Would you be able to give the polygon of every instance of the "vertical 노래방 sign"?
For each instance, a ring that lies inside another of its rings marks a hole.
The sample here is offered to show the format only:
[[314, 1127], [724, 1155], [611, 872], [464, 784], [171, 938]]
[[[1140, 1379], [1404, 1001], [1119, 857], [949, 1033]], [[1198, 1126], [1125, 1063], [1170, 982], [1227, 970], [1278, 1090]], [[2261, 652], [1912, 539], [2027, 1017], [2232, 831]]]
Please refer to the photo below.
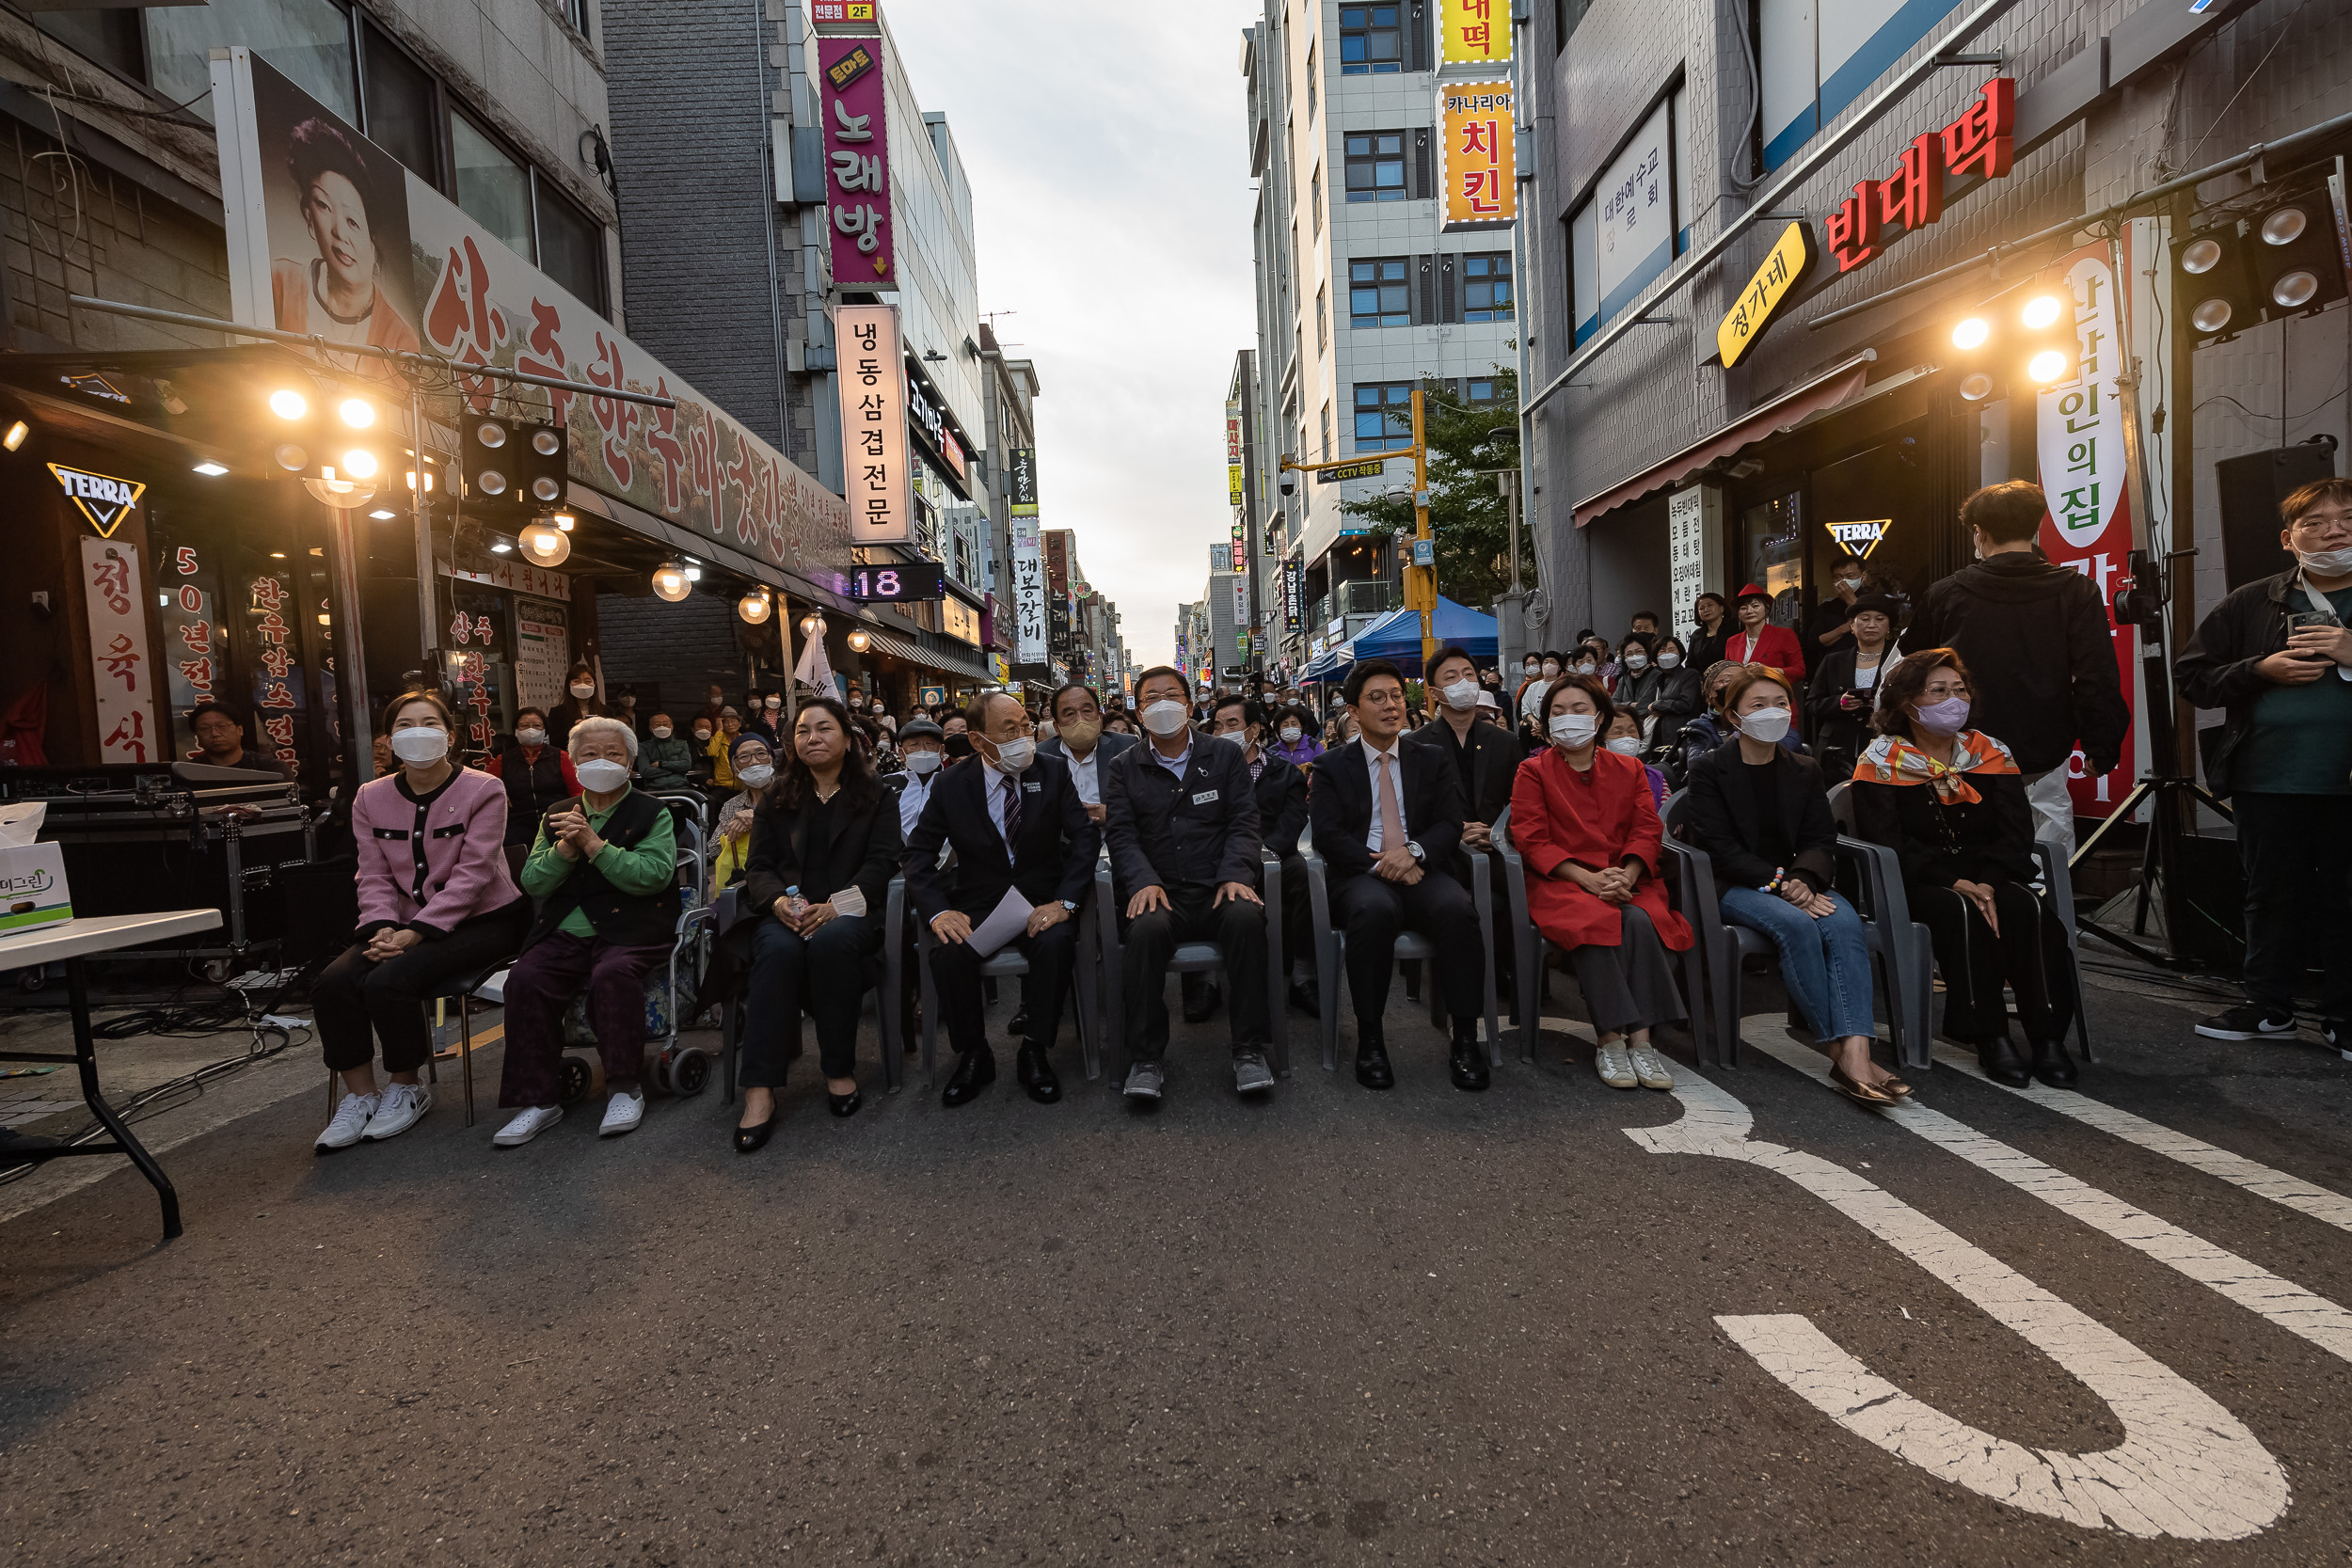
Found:
[[914, 543], [914, 518], [910, 500], [906, 390], [898, 307], [885, 305], [843, 305], [836, 309], [834, 327], [838, 352], [836, 375], [844, 447], [844, 476], [852, 542], [860, 546]]
[[1512, 55], [1511, 0], [1440, 0], [1441, 63], [1446, 64], [1507, 65]]
[[1046, 658], [1047, 630], [1045, 569], [1041, 541], [1035, 528], [1016, 527], [1010, 546], [1016, 628], [1015, 663], [1029, 665], [1041, 664]]
[[1440, 177], [1443, 187], [1443, 230], [1505, 228], [1516, 218], [1516, 134], [1512, 90], [1507, 80], [1446, 84], [1440, 87]]
[[[2122, 689], [2130, 702], [2136, 690], [2135, 633], [2113, 623], [2115, 578], [2128, 574], [2133, 530], [2128, 466], [2118, 386], [2122, 373], [2122, 322], [2106, 245], [2086, 246], [2062, 259], [2064, 293], [2071, 298], [2079, 353], [2079, 378], [2037, 393], [2037, 451], [2041, 481], [2050, 509], [2042, 524], [2039, 542], [2052, 563], [2073, 567], [2090, 578], [2105, 602]], [[2126, 736], [2119, 767], [2109, 774], [2090, 776], [2079, 751], [2067, 766], [2076, 814], [2103, 818], [2131, 787], [2136, 767], [2136, 727]]]
[[819, 108], [826, 158], [827, 221], [834, 285], [843, 288], [896, 287], [888, 166], [885, 80], [881, 38], [820, 38], [819, 42]]
[[167, 760], [160, 738], [150, 734], [154, 700], [138, 562], [129, 545], [85, 534], [80, 538], [83, 578], [87, 608], [89, 650], [97, 702], [97, 735], [102, 762], [141, 764]]
[[1693, 605], [1704, 587], [1704, 486], [1694, 485], [1668, 497], [1668, 526], [1670, 548], [1670, 587], [1667, 612], [1669, 628], [1694, 620]]
[[[512, 405], [517, 397], [567, 429], [571, 480], [837, 594], [850, 561], [845, 501], [696, 392], [596, 311], [548, 278], [441, 194], [243, 46], [212, 61], [232, 313], [237, 322], [358, 343], [672, 398], [674, 409], [458, 377], [453, 393], [428, 397], [428, 418], [449, 420], [453, 399], [476, 413]], [[322, 246], [305, 214], [326, 186], [296, 184], [296, 169], [341, 173], [328, 186], [358, 186], [358, 202], [342, 198], [339, 244]]]

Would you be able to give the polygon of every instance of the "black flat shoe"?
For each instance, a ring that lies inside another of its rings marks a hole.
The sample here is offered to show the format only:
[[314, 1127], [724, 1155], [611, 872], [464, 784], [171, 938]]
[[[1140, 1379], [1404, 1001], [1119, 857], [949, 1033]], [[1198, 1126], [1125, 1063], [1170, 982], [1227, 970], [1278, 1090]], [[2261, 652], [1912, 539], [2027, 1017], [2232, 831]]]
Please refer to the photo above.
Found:
[[995, 1067], [993, 1053], [987, 1046], [981, 1046], [962, 1054], [942, 1096], [943, 1104], [949, 1108], [959, 1107], [976, 1099], [995, 1077]]
[[1368, 1028], [1359, 1021], [1359, 1044], [1356, 1064], [1356, 1075], [1359, 1084], [1368, 1089], [1386, 1090], [1392, 1088], [1395, 1081], [1392, 1068], [1386, 1051], [1384, 1038], [1376, 1026]]
[[2053, 1040], [2034, 1043], [2030, 1072], [2044, 1085], [2055, 1088], [2073, 1088], [2077, 1081], [2077, 1069], [2062, 1041]]
[[1048, 1104], [1057, 1102], [1061, 1097], [1061, 1085], [1049, 1062], [1046, 1049], [1033, 1042], [1024, 1041], [1017, 1059], [1017, 1078], [1033, 1101]]
[[1467, 1092], [1480, 1092], [1488, 1088], [1490, 1081], [1490, 1066], [1486, 1053], [1474, 1037], [1469, 1039], [1456, 1038], [1453, 1043], [1450, 1063], [1452, 1082], [1457, 1089]]
[[1990, 1079], [2010, 1086], [2024, 1086], [2031, 1081], [2032, 1073], [2026, 1062], [2018, 1053], [2014, 1044], [2004, 1035], [1979, 1043], [1979, 1065]]
[[829, 1111], [834, 1117], [843, 1118], [854, 1116], [862, 1106], [862, 1096], [860, 1090], [855, 1089], [845, 1095], [835, 1094], [828, 1090]]
[[772, 1113], [767, 1120], [753, 1126], [739, 1126], [734, 1132], [734, 1148], [739, 1154], [752, 1154], [764, 1148], [770, 1140], [780, 1120], [780, 1115]]

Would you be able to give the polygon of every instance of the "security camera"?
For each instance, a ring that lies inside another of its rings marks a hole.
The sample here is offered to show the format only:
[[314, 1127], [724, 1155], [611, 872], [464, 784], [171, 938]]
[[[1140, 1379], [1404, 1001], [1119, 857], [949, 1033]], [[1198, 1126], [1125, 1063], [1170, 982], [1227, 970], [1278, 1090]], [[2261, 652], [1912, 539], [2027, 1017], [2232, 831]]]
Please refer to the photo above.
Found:
[[1280, 494], [1286, 497], [1293, 495], [1296, 487], [1296, 481], [1290, 473], [1284, 472], [1278, 481], [1278, 486]]

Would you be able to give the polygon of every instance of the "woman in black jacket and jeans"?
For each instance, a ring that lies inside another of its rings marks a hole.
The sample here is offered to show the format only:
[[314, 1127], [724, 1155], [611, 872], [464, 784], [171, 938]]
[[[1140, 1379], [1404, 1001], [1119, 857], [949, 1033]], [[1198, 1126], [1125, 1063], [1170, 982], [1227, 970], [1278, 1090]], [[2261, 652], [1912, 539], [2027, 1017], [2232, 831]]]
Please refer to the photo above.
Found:
[[[1939, 648], [1907, 654], [1883, 681], [1874, 723], [1881, 733], [1854, 769], [1852, 794], [1858, 835], [1893, 848], [1899, 859], [1910, 911], [1929, 927], [1947, 991], [1944, 1035], [1976, 1046], [1983, 1071], [1997, 1082], [2019, 1087], [2036, 1077], [2053, 1087], [2072, 1087], [2077, 1073], [2062, 1041], [2073, 1022], [2072, 990], [2062, 978], [2070, 959], [2063, 927], [2035, 889], [2034, 819], [2022, 773], [2003, 742], [1966, 727], [1970, 703], [1967, 673], [1957, 653]], [[2009, 1038], [2004, 986], [2014, 991], [2020, 1022], [2031, 1045], [2030, 1065]]]
[[755, 816], [743, 886], [751, 965], [740, 1079], [746, 1098], [734, 1146], [745, 1154], [765, 1147], [776, 1121], [774, 1097], [798, 1049], [798, 1020], [803, 1010], [813, 1015], [833, 1115], [847, 1117], [859, 1109], [855, 1044], [867, 961], [880, 953], [887, 889], [903, 847], [896, 799], [882, 787], [851, 735], [846, 708], [834, 697], [808, 700], [797, 716], [783, 771]]
[[1892, 642], [1899, 607], [1884, 595], [1866, 595], [1854, 601], [1843, 625], [1842, 645], [1826, 654], [1810, 685], [1807, 705], [1812, 721], [1812, 750], [1831, 777], [1847, 777], [1872, 737], [1870, 720], [1882, 673], [1899, 658]]

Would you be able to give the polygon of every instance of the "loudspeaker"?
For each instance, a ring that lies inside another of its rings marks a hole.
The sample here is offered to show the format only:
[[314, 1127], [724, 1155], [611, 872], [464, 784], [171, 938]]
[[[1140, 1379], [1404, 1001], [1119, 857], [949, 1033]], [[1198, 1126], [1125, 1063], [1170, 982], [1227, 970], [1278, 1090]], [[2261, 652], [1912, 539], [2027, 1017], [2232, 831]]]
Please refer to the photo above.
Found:
[[2322, 435], [2298, 445], [2218, 460], [2216, 465], [2221, 517], [2226, 584], [2232, 590], [2287, 570], [2295, 564], [2294, 558], [2280, 546], [2280, 502], [2302, 485], [2335, 475], [2335, 437]]

